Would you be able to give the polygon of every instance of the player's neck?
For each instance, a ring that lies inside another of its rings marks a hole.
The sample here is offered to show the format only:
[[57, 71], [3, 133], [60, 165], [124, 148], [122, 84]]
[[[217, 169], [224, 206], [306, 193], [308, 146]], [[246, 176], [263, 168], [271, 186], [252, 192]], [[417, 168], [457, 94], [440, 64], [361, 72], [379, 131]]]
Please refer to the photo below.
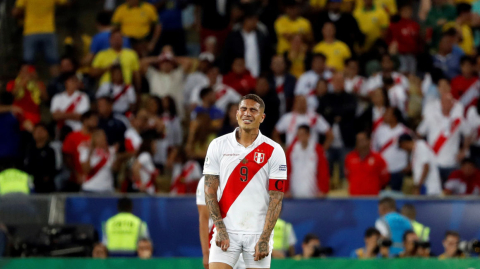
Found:
[[259, 129], [248, 130], [244, 130], [240, 128], [239, 128], [236, 133], [236, 141], [245, 147], [247, 147], [253, 144], [259, 134]]

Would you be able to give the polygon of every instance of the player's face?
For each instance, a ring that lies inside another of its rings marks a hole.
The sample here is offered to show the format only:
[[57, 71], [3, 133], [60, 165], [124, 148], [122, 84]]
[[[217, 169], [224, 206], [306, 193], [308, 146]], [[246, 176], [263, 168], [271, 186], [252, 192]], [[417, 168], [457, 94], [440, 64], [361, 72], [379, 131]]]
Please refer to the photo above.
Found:
[[260, 104], [252, 100], [248, 99], [242, 101], [239, 106], [236, 117], [239, 125], [241, 129], [246, 130], [251, 130], [258, 129], [260, 124], [262, 123], [265, 117], [264, 110], [260, 108]]

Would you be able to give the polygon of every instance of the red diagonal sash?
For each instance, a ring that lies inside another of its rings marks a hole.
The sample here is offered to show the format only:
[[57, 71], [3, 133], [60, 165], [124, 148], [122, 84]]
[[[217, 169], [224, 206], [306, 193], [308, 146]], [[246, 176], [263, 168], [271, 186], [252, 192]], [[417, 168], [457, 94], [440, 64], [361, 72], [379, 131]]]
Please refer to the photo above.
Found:
[[186, 191], [186, 187], [185, 185], [181, 185], [181, 179], [184, 178], [189, 177], [187, 176], [191, 173], [195, 166], [194, 163], [191, 163], [189, 167], [181, 172], [175, 179], [174, 182], [171, 187], [171, 191], [175, 189], [177, 190], [177, 193], [185, 193]]
[[[273, 152], [274, 147], [264, 142], [257, 147], [244, 157], [245, 162], [243, 160], [236, 166], [232, 172], [229, 177], [221, 198], [219, 202], [219, 205], [222, 216], [222, 218], [225, 218], [230, 208], [235, 201], [245, 188], [252, 180], [258, 171], [265, 165], [266, 165]], [[257, 163], [254, 159], [256, 153], [261, 153], [265, 154], [265, 155], [261, 163]], [[241, 178], [246, 178], [240, 175], [241, 171], [246, 169], [242, 167], [247, 167], [247, 181], [242, 181]]]
[[283, 93], [284, 91], [284, 84], [282, 84], [278, 86], [277, 85], [276, 89], [277, 95], [279, 93]]
[[[434, 143], [432, 147], [432, 150], [436, 153], [434, 154], [438, 154], [441, 149], [445, 143], [449, 138], [449, 136], [444, 133], [446, 132], [442, 132]], [[455, 119], [451, 125], [450, 131], [450, 135], [452, 135], [460, 125], [461, 121], [458, 117], [457, 119]]]
[[381, 124], [382, 122], [383, 124], [383, 117], [384, 116], [380, 117], [376, 120], [373, 122], [373, 126], [372, 130], [373, 128], [372, 132], [374, 132]]
[[86, 181], [88, 181], [93, 177], [105, 166], [108, 161], [109, 157], [109, 154], [107, 153], [103, 153], [102, 156], [102, 158], [99, 163], [98, 163], [91, 169], [86, 178]]
[[216, 99], [218, 100], [224, 96], [227, 92], [227, 88], [226, 90], [225, 88], [221, 90], [216, 92]]
[[126, 93], [130, 86], [128, 83], [127, 85], [125, 85], [123, 89], [115, 96], [114, 96], [113, 100], [114, 98], [114, 101], [116, 101], [122, 96]]
[[388, 141], [380, 148], [379, 153], [382, 153], [392, 145], [393, 145], [396, 139], [396, 137], [392, 138]]
[[[80, 94], [71, 102], [64, 112], [65, 113], [70, 113], [74, 112], [76, 107], [78, 104], [82, 99], [82, 95]], [[65, 124], [65, 120], [60, 120], [62, 121], [58, 121], [57, 125], [58, 129], [61, 129]]]

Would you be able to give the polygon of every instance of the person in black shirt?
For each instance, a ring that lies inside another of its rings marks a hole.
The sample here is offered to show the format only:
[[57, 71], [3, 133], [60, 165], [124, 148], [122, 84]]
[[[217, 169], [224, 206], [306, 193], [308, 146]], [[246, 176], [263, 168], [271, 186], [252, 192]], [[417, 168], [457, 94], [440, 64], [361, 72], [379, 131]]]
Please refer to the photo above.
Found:
[[40, 123], [35, 126], [33, 133], [33, 137], [34, 141], [28, 150], [24, 161], [25, 171], [29, 174], [33, 176], [34, 182], [34, 189], [36, 193], [50, 193], [56, 191], [56, 187], [54, 182], [54, 178], [57, 172], [56, 165], [56, 157], [55, 152], [49, 144], [49, 134], [46, 125]]
[[122, 152], [124, 148], [124, 135], [127, 128], [128, 120], [123, 116], [114, 114], [112, 108], [113, 100], [108, 97], [101, 97], [97, 99], [97, 105], [99, 118], [99, 122], [98, 127], [103, 130], [104, 130], [107, 137], [108, 144], [111, 146], [112, 145], [118, 144], [120, 152]]

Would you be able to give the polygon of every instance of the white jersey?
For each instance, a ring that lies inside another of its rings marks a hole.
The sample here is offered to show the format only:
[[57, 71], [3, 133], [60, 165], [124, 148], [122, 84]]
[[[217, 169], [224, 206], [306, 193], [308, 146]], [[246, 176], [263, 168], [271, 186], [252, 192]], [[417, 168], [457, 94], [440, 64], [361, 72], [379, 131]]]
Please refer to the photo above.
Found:
[[[242, 96], [232, 88], [226, 85], [221, 83], [217, 83], [213, 88], [216, 95], [216, 101], [215, 106], [221, 110], [225, 113], [227, 108], [228, 104], [233, 103], [237, 103], [241, 100]], [[205, 86], [198, 86], [193, 89], [190, 98], [190, 104], [201, 105], [202, 101], [201, 102], [200, 94], [201, 90], [205, 88]]]
[[377, 128], [375, 132], [372, 136], [372, 146], [373, 150], [381, 154], [388, 166], [388, 170], [390, 173], [399, 172], [407, 166], [408, 160], [407, 152], [399, 148], [398, 139], [402, 134], [406, 133], [410, 133], [410, 130], [405, 127], [404, 125], [399, 123], [393, 128], [386, 124], [383, 124]]
[[463, 106], [457, 102], [452, 109], [448, 117], [444, 116], [441, 110], [440, 101], [435, 101], [428, 105], [428, 110], [426, 110], [423, 116], [424, 118], [417, 129], [418, 133], [427, 137], [428, 144], [429, 144], [436, 156], [436, 160], [439, 167], [453, 167], [457, 165], [456, 155], [459, 151], [461, 134], [468, 135], [468, 130], [465, 125], [463, 115]]
[[441, 187], [441, 183], [439, 171], [435, 159], [435, 154], [427, 143], [423, 140], [416, 140], [414, 146], [411, 156], [411, 160], [413, 179], [415, 184], [420, 182], [423, 171], [424, 165], [427, 164], [429, 165], [429, 172], [425, 181], [424, 185], [426, 188], [426, 195], [439, 195], [442, 191]]
[[136, 95], [134, 87], [131, 85], [114, 85], [111, 83], [105, 83], [101, 85], [96, 94], [96, 98], [103, 97], [107, 97], [112, 98], [114, 102], [112, 108], [114, 112], [118, 113], [123, 114], [129, 110], [131, 106], [136, 103]]
[[295, 139], [298, 127], [302, 125], [308, 125], [311, 129], [311, 133], [310, 140], [314, 142], [318, 142], [318, 134], [324, 134], [330, 130], [330, 126], [326, 120], [322, 116], [317, 113], [313, 111], [309, 111], [305, 114], [300, 114], [295, 112], [291, 112], [283, 115], [277, 123], [275, 127], [278, 132], [286, 134], [286, 146], [290, 145]]
[[319, 158], [318, 144], [310, 141], [306, 149], [303, 148], [300, 142], [298, 141], [291, 145], [287, 153], [290, 161], [289, 181], [290, 191], [293, 198], [316, 198], [319, 192], [318, 180]]
[[143, 141], [142, 137], [139, 134], [133, 127], [126, 129], [124, 136], [125, 138], [125, 147], [126, 151], [131, 152], [133, 152], [138, 151]]
[[172, 174], [172, 180], [171, 193], [175, 194], [178, 193], [186, 193], [186, 186], [191, 183], [199, 180], [202, 176], [202, 171], [200, 166], [197, 161], [190, 160], [183, 164], [179, 164], [181, 163], [174, 164]]
[[[205, 161], [203, 174], [208, 175], [218, 175], [220, 180], [219, 189], [220, 187], [219, 206], [228, 233], [257, 234], [262, 234], [269, 203], [269, 188], [270, 180], [287, 180], [287, 170], [285, 153], [280, 145], [259, 133], [255, 141], [247, 148], [238, 143], [236, 137], [237, 128], [234, 132], [218, 137], [210, 143]], [[277, 189], [282, 188], [277, 181]], [[284, 185], [285, 181], [279, 181]]]
[[139, 184], [146, 187], [146, 193], [150, 194], [151, 195], [155, 194], [155, 181], [158, 174], [157, 170], [152, 160], [152, 157], [150, 153], [146, 152], [142, 152], [138, 157], [137, 160], [140, 164], [141, 165], [140, 172], [140, 182], [135, 182], [134, 186], [132, 186], [136, 189], [139, 189]]
[[477, 107], [473, 106], [468, 109], [466, 117], [466, 123], [469, 133], [473, 140], [472, 141], [472, 145], [479, 147], [480, 147], [480, 116], [477, 111]]
[[[206, 206], [205, 197], [205, 185], [204, 187], [205, 182], [205, 178], [203, 177], [202, 176], [198, 184], [196, 194], [196, 204]], [[209, 219], [208, 225], [209, 235], [209, 240], [211, 240], [211, 236], [213, 233], [213, 225], [214, 225], [213, 221], [210, 216]], [[218, 196], [220, 191], [218, 189], [217, 194]]]
[[402, 113], [402, 115], [406, 116], [407, 114], [408, 100], [408, 96], [406, 91], [405, 91], [401, 85], [394, 85], [392, 88], [388, 89], [388, 96], [390, 104], [391, 107], [395, 107], [399, 109]]
[[209, 84], [209, 80], [207, 76], [203, 73], [199, 71], [197, 71], [188, 75], [186, 78], [184, 86], [184, 101], [185, 99], [188, 103], [190, 99], [191, 101], [191, 95], [193, 90], [197, 87], [208, 87]]
[[309, 108], [315, 110], [318, 106], [318, 100], [316, 94], [316, 86], [319, 79], [321, 78], [327, 81], [331, 79], [332, 75], [331, 71], [324, 71], [321, 76], [312, 70], [310, 70], [301, 75], [296, 84], [294, 92], [295, 95], [304, 95], [307, 99], [307, 104]]
[[386, 108], [384, 107], [378, 107], [374, 106], [372, 109], [372, 133], [374, 133], [378, 127], [382, 125], [383, 124], [384, 114], [386, 110]]
[[[80, 91], [75, 91], [70, 97], [66, 91], [65, 91], [54, 95], [51, 104], [50, 111], [51, 113], [58, 112], [82, 114], [86, 112], [90, 109], [90, 102], [88, 96], [84, 93]], [[73, 131], [77, 131], [81, 129], [82, 125], [80, 121], [74, 120], [65, 120], [65, 124], [70, 127]]]
[[[367, 82], [366, 89], [369, 92], [383, 87], [383, 74], [384, 73], [380, 72], [370, 77]], [[396, 85], [400, 85], [404, 90], [404, 91], [408, 91], [409, 89], [409, 82], [407, 78], [402, 74], [398, 72], [392, 72], [392, 76], [391, 74], [393, 80]]]
[[156, 151], [154, 157], [155, 163], [160, 164], [166, 164], [168, 156], [168, 151], [172, 148], [181, 145], [183, 140], [183, 133], [180, 120], [178, 117], [171, 117], [167, 114], [162, 116], [163, 122], [165, 126], [165, 130], [164, 133], [165, 135], [163, 139], [157, 139], [155, 143], [156, 145]]
[[[85, 177], [84, 181], [82, 185], [82, 190], [92, 192], [111, 192], [115, 190], [113, 185], [114, 181], [113, 175], [111, 170], [113, 163], [115, 159], [115, 151], [114, 147], [110, 147], [108, 151], [101, 149], [95, 149], [90, 159], [90, 171]], [[88, 159], [90, 149], [83, 146], [80, 150], [80, 162], [85, 163]]]
[[345, 78], [344, 86], [345, 92], [349, 93], [356, 94], [363, 96], [367, 96], [368, 95], [366, 79], [361, 76], [357, 75], [352, 78]]

